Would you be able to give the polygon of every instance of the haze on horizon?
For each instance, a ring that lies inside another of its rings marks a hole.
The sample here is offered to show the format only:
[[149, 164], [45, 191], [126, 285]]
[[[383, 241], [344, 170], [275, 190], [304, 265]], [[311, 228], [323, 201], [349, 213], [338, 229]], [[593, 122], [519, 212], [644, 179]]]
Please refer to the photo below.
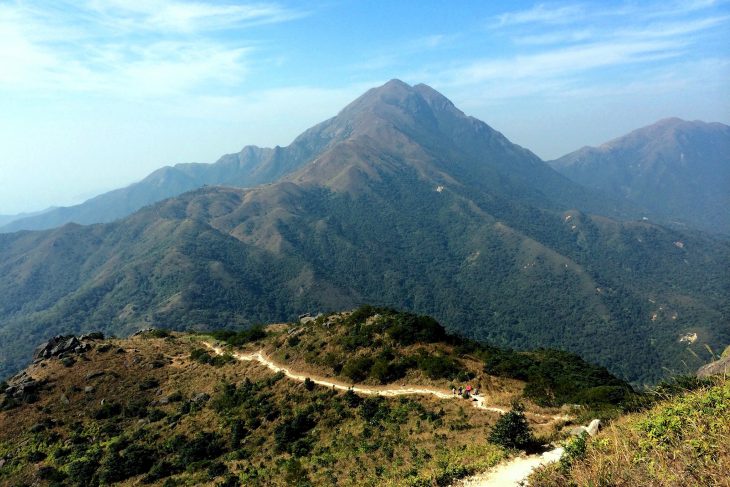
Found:
[[547, 160], [586, 145], [595, 145], [662, 118], [675, 117], [730, 123], [730, 7], [727, 1], [624, 2], [608, 7], [603, 3], [586, 1], [485, 3], [447, 7], [440, 2], [313, 2], [304, 7], [298, 2], [84, 0], [80, 2], [11, 0], [0, 5], [0, 176], [0, 215], [38, 210], [48, 206], [74, 204], [97, 193], [137, 181], [160, 166], [186, 162], [213, 162], [223, 153], [239, 151], [243, 145], [286, 145], [305, 128], [332, 116], [365, 90], [393, 78], [433, 86], [466, 111]]

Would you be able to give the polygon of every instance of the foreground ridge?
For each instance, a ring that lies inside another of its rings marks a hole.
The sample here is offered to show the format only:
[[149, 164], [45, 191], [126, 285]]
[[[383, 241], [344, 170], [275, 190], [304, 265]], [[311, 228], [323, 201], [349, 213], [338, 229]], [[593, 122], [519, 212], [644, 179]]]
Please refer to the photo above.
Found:
[[[236, 359], [240, 361], [257, 361], [276, 373], [281, 372], [287, 377], [296, 381], [303, 382], [308, 379], [318, 385], [345, 391], [350, 390], [356, 393], [367, 395], [390, 397], [405, 395], [432, 395], [441, 399], [451, 399], [460, 397], [446, 391], [433, 388], [406, 386], [394, 387], [384, 387], [357, 385], [347, 385], [339, 381], [328, 380], [303, 374], [299, 374], [284, 366], [275, 362], [261, 350], [249, 353], [230, 352], [208, 342], [203, 344], [219, 356], [229, 352]], [[475, 396], [471, 402], [474, 408], [505, 414], [507, 410], [494, 406], [487, 406], [485, 396]], [[549, 418], [553, 421], [567, 421], [573, 418], [566, 415], [544, 415], [537, 413], [527, 413], [537, 417]]]

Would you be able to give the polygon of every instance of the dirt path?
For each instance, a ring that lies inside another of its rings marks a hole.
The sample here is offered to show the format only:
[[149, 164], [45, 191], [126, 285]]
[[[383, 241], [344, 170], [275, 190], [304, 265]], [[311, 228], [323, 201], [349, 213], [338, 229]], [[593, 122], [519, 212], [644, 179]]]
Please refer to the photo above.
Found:
[[[381, 387], [375, 386], [349, 385], [343, 382], [311, 375], [296, 373], [284, 366], [276, 363], [261, 350], [250, 353], [229, 352], [239, 361], [257, 361], [276, 373], [281, 372], [287, 377], [302, 382], [307, 378], [319, 385], [344, 391], [348, 390], [365, 395], [374, 395], [390, 397], [404, 395], [432, 395], [441, 399], [452, 399], [461, 397], [446, 391], [428, 387], [396, 386]], [[478, 409], [505, 414], [506, 410], [499, 407], [487, 405], [485, 396], [474, 396], [469, 402], [472, 406]], [[569, 417], [562, 415], [547, 416], [536, 413], [531, 413], [532, 416], [548, 418], [552, 421], [558, 421], [570, 419]], [[203, 343], [216, 354], [221, 355], [229, 351], [204, 341]]]
[[468, 478], [456, 483], [453, 487], [513, 487], [521, 486], [533, 470], [539, 466], [555, 462], [559, 460], [563, 453], [563, 448], [559, 447], [539, 455], [539, 454], [516, 457], [506, 462], [501, 464], [489, 471]]
[[[306, 374], [295, 373], [286, 367], [275, 362], [269, 357], [264, 354], [263, 350], [250, 353], [229, 352], [239, 361], [257, 361], [276, 373], [281, 372], [287, 377], [302, 382], [307, 378], [319, 385], [344, 391], [350, 390], [363, 395], [393, 396], [418, 394], [423, 395], [432, 395], [441, 399], [453, 399], [459, 397], [449, 392], [432, 388], [403, 386], [399, 387], [358, 386]], [[540, 454], [516, 457], [498, 466], [494, 469], [463, 480], [454, 485], [460, 487], [486, 487], [519, 486], [536, 467], [559, 460], [563, 452], [562, 447]], [[478, 396], [469, 402], [478, 409], [505, 414], [506, 410], [498, 407], [486, 405], [484, 396]], [[202, 342], [216, 354], [221, 355], [228, 351], [207, 342]], [[547, 416], [534, 413], [532, 415], [558, 421], [571, 419], [563, 415]]]

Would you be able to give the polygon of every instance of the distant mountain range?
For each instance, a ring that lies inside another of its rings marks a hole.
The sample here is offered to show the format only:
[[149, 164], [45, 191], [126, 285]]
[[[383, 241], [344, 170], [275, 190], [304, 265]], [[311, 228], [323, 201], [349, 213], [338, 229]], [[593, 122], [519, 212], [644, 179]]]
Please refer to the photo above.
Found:
[[362, 303], [394, 306], [435, 316], [453, 331], [501, 345], [523, 348], [546, 346], [573, 351], [636, 383], [655, 381], [671, 370], [700, 366], [706, 345], [719, 349], [730, 341], [729, 274], [730, 244], [725, 240], [628, 219], [644, 214], [632, 204], [578, 185], [479, 120], [466, 116], [442, 95], [425, 85], [411, 86], [395, 80], [364, 94], [331, 119], [309, 130], [287, 148], [250, 149], [210, 166], [183, 166], [188, 173], [209, 174], [240, 174], [239, 182], [277, 180], [254, 188], [203, 187], [149, 206], [116, 222], [85, 227], [71, 223], [55, 230], [0, 235], [0, 363], [0, 376], [15, 370], [28, 360], [33, 345], [54, 334], [100, 329], [121, 335], [151, 325], [176, 328], [229, 326], [292, 319], [304, 311], [348, 309]]
[[[601, 203], [585, 206], [591, 209], [599, 208], [606, 214], [615, 216], [644, 215], [661, 222], [730, 235], [730, 192], [726, 188], [730, 187], [730, 127], [719, 123], [687, 122], [674, 117], [640, 129], [598, 147], [586, 147], [549, 162], [552, 167], [572, 180], [593, 190], [593, 198], [600, 199]], [[71, 207], [50, 208], [41, 212], [9, 216], [0, 215], [0, 233], [55, 228], [67, 223], [91, 224], [109, 222], [128, 216], [143, 207], [206, 185], [249, 187], [272, 182], [298, 169], [322, 151], [344, 140], [350, 135], [351, 127], [337, 123], [336, 117], [309, 129], [286, 147], [265, 148], [246, 146], [239, 153], [224, 155], [214, 164], [188, 163], [163, 167], [142, 180], [127, 187], [108, 192]], [[545, 186], [553, 186], [552, 173]]]
[[671, 117], [596, 147], [586, 147], [550, 162], [553, 167], [573, 180], [587, 187], [600, 190], [616, 197], [623, 197], [648, 209], [657, 219], [710, 232], [730, 234], [730, 126], [719, 123], [691, 122]]

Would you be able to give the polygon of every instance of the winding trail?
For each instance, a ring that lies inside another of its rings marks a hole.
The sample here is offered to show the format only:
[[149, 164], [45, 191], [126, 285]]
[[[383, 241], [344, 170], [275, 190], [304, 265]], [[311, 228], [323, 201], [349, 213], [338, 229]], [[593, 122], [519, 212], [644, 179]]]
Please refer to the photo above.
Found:
[[[441, 399], [452, 399], [460, 397], [449, 392], [433, 388], [404, 386], [388, 387], [349, 385], [345, 383], [305, 374], [296, 373], [284, 366], [276, 363], [261, 350], [249, 353], [230, 352], [203, 340], [203, 344], [219, 356], [229, 352], [236, 360], [250, 362], [257, 361], [275, 373], [283, 373], [286, 377], [303, 383], [307, 378], [318, 385], [345, 391], [349, 390], [364, 395], [373, 395], [390, 397], [404, 395], [431, 395]], [[459, 481], [454, 485], [460, 487], [497, 487], [520, 486], [536, 467], [559, 460], [564, 450], [560, 447], [541, 454], [525, 455], [514, 458], [486, 472]], [[505, 414], [507, 410], [494, 406], [487, 406], [485, 396], [476, 396], [469, 402], [478, 409]], [[548, 418], [552, 421], [568, 420], [572, 418], [564, 415], [556, 415], [548, 416], [535, 413], [530, 414], [534, 416]]]
[[[310, 374], [303, 374], [294, 372], [290, 369], [274, 361], [261, 350], [249, 353], [242, 353], [229, 351], [203, 340], [203, 344], [219, 356], [229, 352], [236, 360], [250, 362], [255, 361], [264, 365], [275, 373], [282, 372], [289, 378], [301, 382], [308, 378], [314, 383], [327, 387], [345, 391], [349, 390], [364, 395], [374, 395], [390, 397], [404, 395], [431, 395], [441, 399], [462, 398], [447, 391], [426, 387], [398, 386], [374, 386], [352, 385], [339, 381], [314, 376]], [[507, 410], [494, 406], [488, 406], [483, 395], [473, 397], [469, 402], [475, 408], [496, 413], [505, 414]], [[527, 413], [532, 416], [550, 419], [552, 421], [563, 421], [571, 419], [568, 415], [544, 415], [537, 413]]]

